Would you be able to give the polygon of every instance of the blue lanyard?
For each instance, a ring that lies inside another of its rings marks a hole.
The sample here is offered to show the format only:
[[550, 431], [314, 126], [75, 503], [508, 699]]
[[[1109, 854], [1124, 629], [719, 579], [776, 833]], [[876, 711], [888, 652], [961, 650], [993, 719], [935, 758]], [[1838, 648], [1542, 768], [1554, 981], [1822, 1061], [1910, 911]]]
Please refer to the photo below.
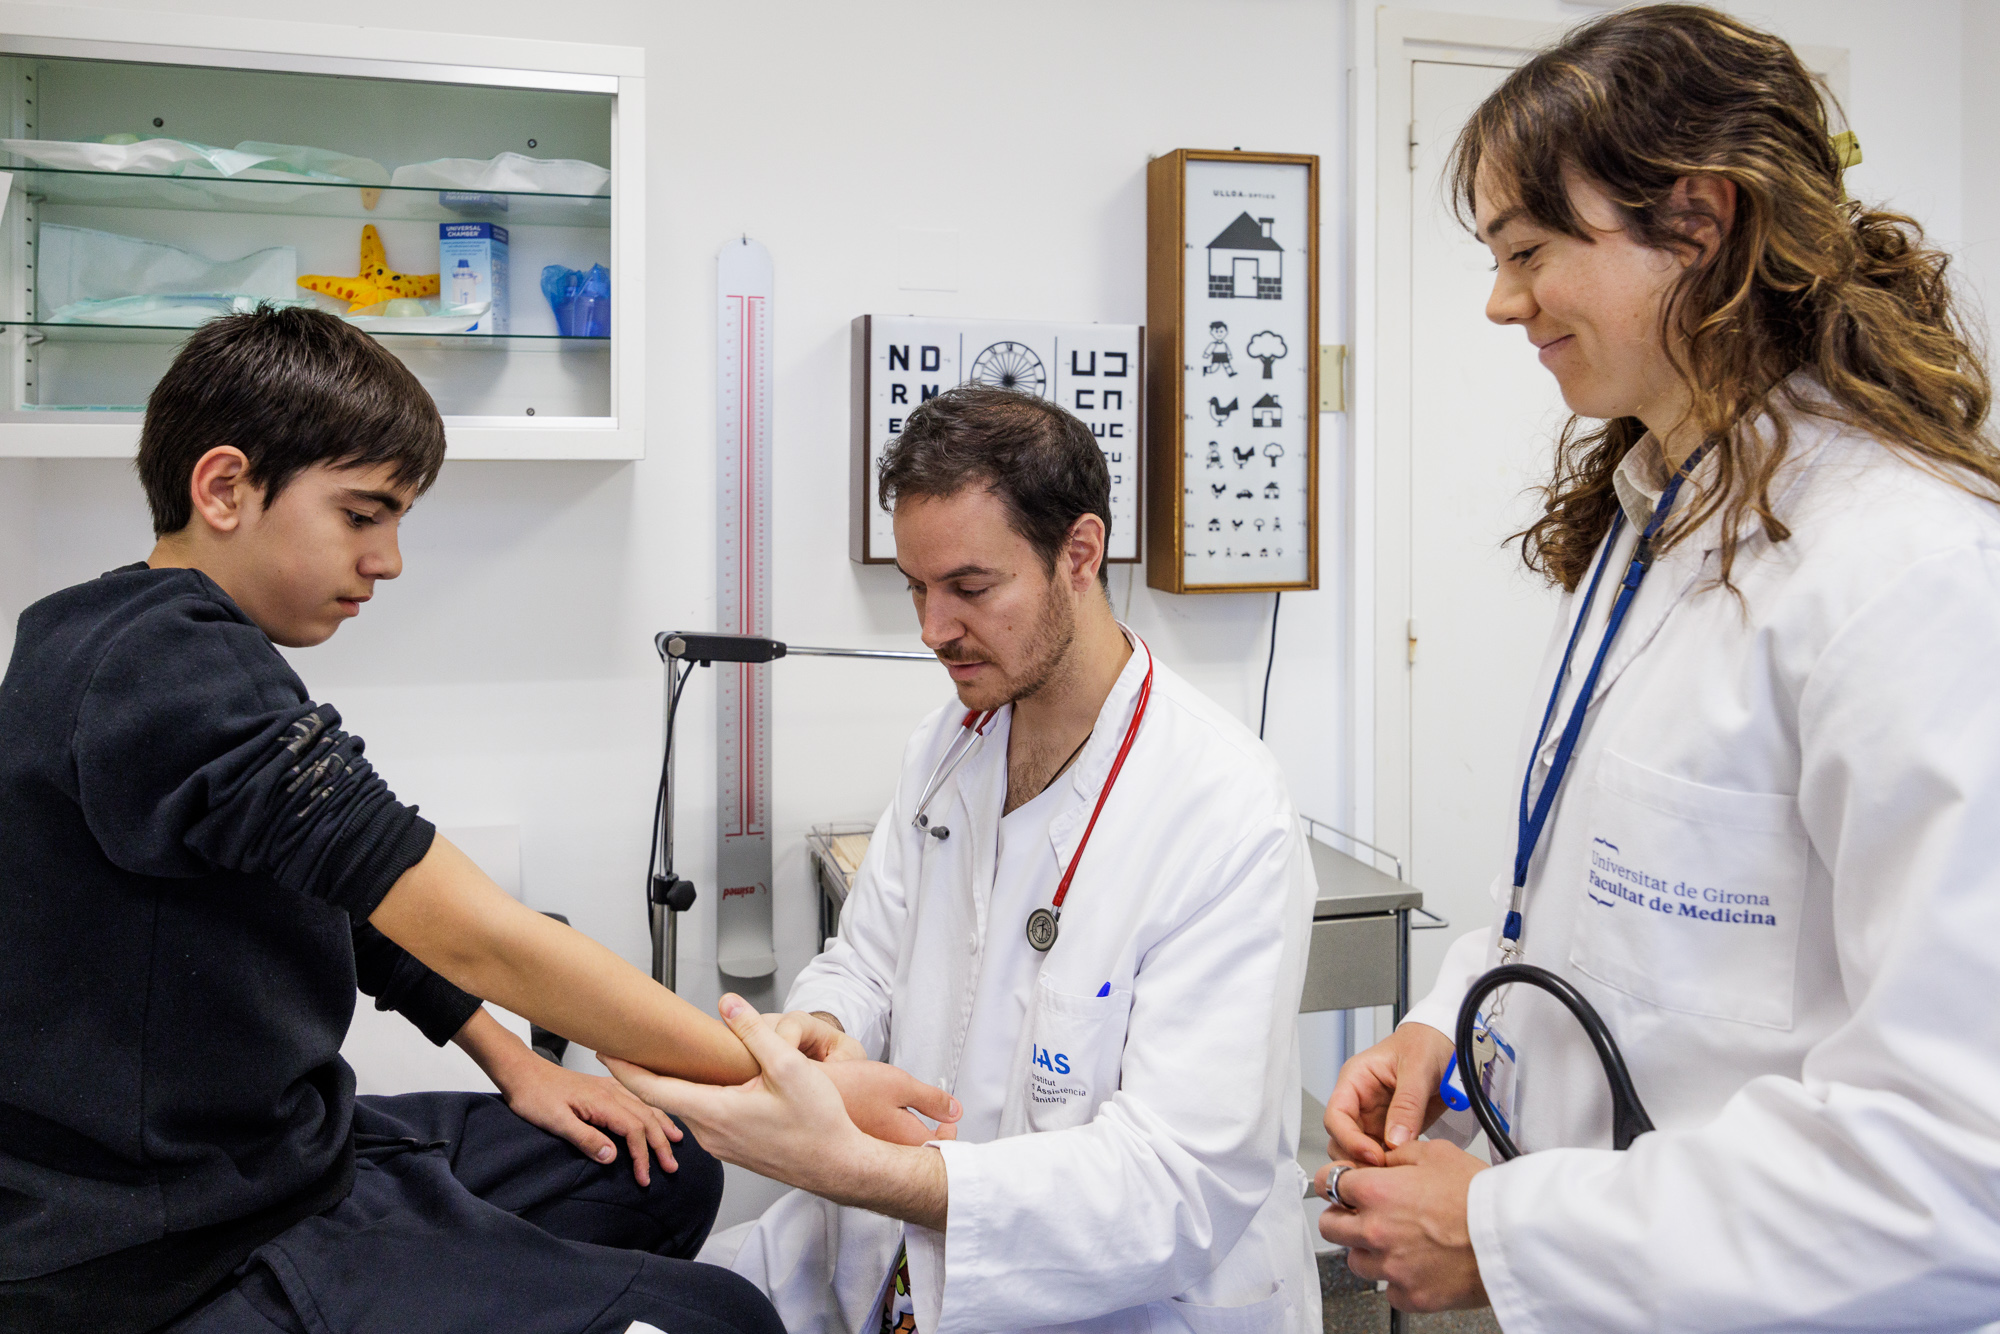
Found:
[[1560, 738], [1547, 777], [1530, 810], [1529, 795], [1537, 757], [1545, 741], [1584, 626], [1625, 521], [1622, 509], [1615, 513], [1602, 554], [1591, 579], [1568, 643], [1529, 759], [1521, 794], [1512, 901], [1502, 930], [1503, 950], [1517, 950], [1522, 931], [1522, 901], [1529, 865], [1564, 778], [1603, 667], [1626, 614], [1653, 561], [1652, 542], [1673, 507], [1681, 485], [1708, 449], [1704, 443], [1684, 461], [1664, 490], [1652, 516], [1639, 539], [1608, 618], [1604, 634]]

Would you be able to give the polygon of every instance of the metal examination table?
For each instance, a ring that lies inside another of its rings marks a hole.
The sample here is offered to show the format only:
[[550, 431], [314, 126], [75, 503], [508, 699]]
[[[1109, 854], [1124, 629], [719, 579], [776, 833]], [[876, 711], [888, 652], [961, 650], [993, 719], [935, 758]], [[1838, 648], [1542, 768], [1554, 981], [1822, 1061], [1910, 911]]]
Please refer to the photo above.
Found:
[[[1409, 1002], [1409, 941], [1412, 913], [1423, 911], [1420, 891], [1316, 839], [1308, 839], [1318, 888], [1300, 1013], [1390, 1006], [1393, 1024], [1401, 1021]], [[1302, 1089], [1302, 1118], [1298, 1162], [1310, 1176], [1328, 1162], [1325, 1136], [1319, 1129], [1325, 1109]]]
[[[1409, 936], [1412, 912], [1422, 912], [1422, 894], [1401, 881], [1316, 839], [1308, 839], [1318, 890], [1300, 1013], [1390, 1006], [1398, 1023], [1408, 1007]], [[819, 899], [819, 932], [822, 949], [836, 930], [852, 878], [833, 857], [833, 841], [842, 835], [869, 833], [869, 824], [817, 825], [808, 834], [809, 855]]]
[[[1410, 914], [1423, 911], [1420, 891], [1316, 839], [1308, 839], [1318, 890], [1300, 1013], [1390, 1006], [1393, 1022], [1399, 1022], [1408, 1007]], [[808, 834], [809, 854], [818, 893], [821, 948], [836, 930], [852, 878], [833, 857], [833, 841], [842, 835], [869, 833], [868, 824], [815, 826]]]

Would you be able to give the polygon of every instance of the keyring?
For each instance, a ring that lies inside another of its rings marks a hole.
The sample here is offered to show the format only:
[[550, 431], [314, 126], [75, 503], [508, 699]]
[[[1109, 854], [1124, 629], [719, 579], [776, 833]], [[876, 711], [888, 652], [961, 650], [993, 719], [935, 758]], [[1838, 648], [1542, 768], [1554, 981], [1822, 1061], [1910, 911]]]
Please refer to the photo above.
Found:
[[1353, 1170], [1354, 1165], [1345, 1163], [1333, 1163], [1326, 1184], [1326, 1194], [1330, 1204], [1352, 1212], [1354, 1207], [1343, 1199], [1339, 1193], [1338, 1184], [1342, 1175], [1349, 1170]]

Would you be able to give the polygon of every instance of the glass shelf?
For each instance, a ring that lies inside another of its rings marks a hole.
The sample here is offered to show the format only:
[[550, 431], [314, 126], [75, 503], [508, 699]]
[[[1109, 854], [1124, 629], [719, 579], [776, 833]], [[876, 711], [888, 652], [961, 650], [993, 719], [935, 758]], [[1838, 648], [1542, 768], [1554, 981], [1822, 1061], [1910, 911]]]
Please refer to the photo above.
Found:
[[[362, 330], [372, 337], [393, 341], [398, 346], [486, 350], [565, 350], [608, 351], [612, 340], [608, 337], [569, 337], [545, 334], [450, 334], [412, 332], [374, 327]], [[13, 336], [38, 335], [49, 343], [67, 345], [82, 344], [177, 345], [195, 331], [189, 326], [109, 325], [0, 321], [0, 331]]]
[[507, 208], [449, 208], [439, 203], [439, 187], [362, 186], [294, 179], [272, 180], [90, 171], [32, 166], [14, 166], [15, 188], [53, 204], [335, 217], [360, 220], [489, 221], [504, 225], [609, 228], [611, 216], [610, 196], [486, 191], [468, 192], [505, 200]]

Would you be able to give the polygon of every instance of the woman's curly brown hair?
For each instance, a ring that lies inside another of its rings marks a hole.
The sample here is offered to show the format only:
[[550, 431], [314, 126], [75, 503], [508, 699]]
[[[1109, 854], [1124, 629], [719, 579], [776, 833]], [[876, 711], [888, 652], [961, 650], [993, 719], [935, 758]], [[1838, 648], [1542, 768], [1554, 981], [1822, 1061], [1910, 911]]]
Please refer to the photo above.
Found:
[[[1481, 172], [1508, 185], [1527, 217], [1559, 234], [1592, 239], [1570, 198], [1569, 180], [1577, 174], [1596, 183], [1619, 207], [1631, 235], [1646, 245], [1689, 255], [1688, 216], [1670, 206], [1676, 181], [1703, 174], [1735, 183], [1734, 219], [1712, 256], [1690, 262], [1662, 305], [1663, 344], [1692, 392], [1692, 418], [1711, 445], [1717, 471], [1656, 544], [1667, 547], [1721, 513], [1721, 581], [1727, 587], [1740, 540], [1753, 518], [1772, 542], [1790, 535], [1772, 507], [1770, 486], [1788, 451], [1785, 409], [1843, 421], [1967, 490], [2000, 500], [2000, 455], [1983, 432], [1991, 391], [1982, 353], [1954, 304], [1944, 253], [1929, 246], [1915, 220], [1848, 200], [1827, 119], [1831, 95], [1782, 40], [1705, 6], [1664, 4], [1622, 10], [1585, 23], [1520, 67], [1477, 110], [1457, 139], [1447, 177], [1455, 206], [1469, 225]], [[1573, 416], [1561, 433], [1541, 517], [1518, 536], [1528, 565], [1569, 590], [1576, 587], [1618, 509], [1612, 474], [1647, 428], [1634, 417], [1587, 424]]]

